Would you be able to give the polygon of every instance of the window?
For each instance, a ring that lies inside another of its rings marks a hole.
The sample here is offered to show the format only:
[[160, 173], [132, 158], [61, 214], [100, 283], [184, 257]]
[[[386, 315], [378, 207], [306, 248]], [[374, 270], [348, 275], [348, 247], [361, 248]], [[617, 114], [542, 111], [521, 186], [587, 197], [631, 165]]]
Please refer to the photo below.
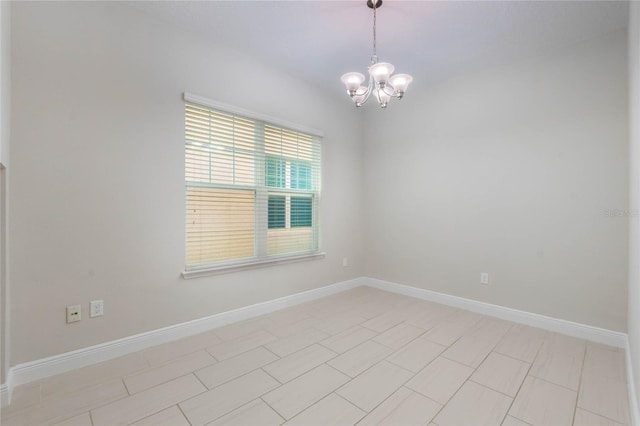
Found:
[[318, 214], [320, 191], [320, 137], [312, 132], [302, 132], [269, 122], [191, 102], [185, 93], [185, 173], [186, 195], [186, 270], [223, 267], [319, 252], [319, 227]]

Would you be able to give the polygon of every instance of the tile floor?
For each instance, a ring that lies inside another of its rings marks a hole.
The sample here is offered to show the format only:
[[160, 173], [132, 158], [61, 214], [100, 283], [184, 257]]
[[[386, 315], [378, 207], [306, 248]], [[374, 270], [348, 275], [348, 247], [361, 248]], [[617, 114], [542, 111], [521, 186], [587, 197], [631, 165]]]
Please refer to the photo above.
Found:
[[621, 425], [630, 424], [623, 350], [516, 324], [441, 305], [362, 287], [119, 358], [15, 388], [11, 405], [2, 410], [2, 425], [281, 425], [511, 425]]

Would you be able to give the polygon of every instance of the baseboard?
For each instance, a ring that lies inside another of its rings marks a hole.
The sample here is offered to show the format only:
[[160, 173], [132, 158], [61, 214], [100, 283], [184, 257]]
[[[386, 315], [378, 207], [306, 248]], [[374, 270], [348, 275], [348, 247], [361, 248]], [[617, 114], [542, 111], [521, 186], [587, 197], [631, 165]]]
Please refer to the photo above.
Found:
[[438, 303], [459, 308], [486, 315], [567, 335], [625, 349], [627, 345], [627, 334], [582, 324], [500, 306], [414, 287], [366, 277], [362, 279], [365, 285], [375, 288]]
[[3, 407], [9, 404], [11, 400], [11, 396], [13, 388], [13, 371], [9, 370], [6, 376], [6, 382], [0, 385], [0, 407]]
[[629, 406], [631, 421], [631, 425], [640, 425], [640, 409], [638, 403], [638, 395], [636, 390], [636, 386], [634, 373], [632, 360], [631, 355], [631, 350], [629, 342], [627, 337], [626, 346], [626, 365], [627, 379], [629, 399]]
[[85, 348], [14, 366], [9, 371], [10, 380], [1, 385], [2, 402], [3, 406], [10, 402], [10, 394], [13, 387], [79, 368], [111, 359], [154, 346], [187, 337], [235, 322], [251, 318], [350, 289], [364, 285], [360, 277], [352, 280], [346, 281], [261, 303], [191, 321]]
[[629, 342], [627, 334], [564, 320], [554, 318], [500, 306], [432, 291], [367, 277], [363, 279], [365, 285], [382, 290], [417, 298], [455, 307], [506, 320], [588, 340], [625, 349], [627, 378], [631, 424], [640, 426], [640, 413], [636, 390]]
[[10, 399], [9, 398], [9, 392], [8, 385], [5, 383], [1, 384], [0, 385], [0, 403], [2, 407], [3, 407], [9, 404]]
[[629, 351], [628, 339], [626, 334], [495, 305], [372, 278], [362, 277], [327, 286], [183, 323], [58, 355], [14, 366], [9, 370], [6, 383], [0, 385], [0, 401], [3, 407], [9, 403], [13, 387], [121, 356], [164, 343], [180, 339], [222, 326], [261, 315], [364, 285], [382, 290], [443, 304], [523, 324], [626, 349], [630, 404], [632, 424], [640, 425], [640, 419]]

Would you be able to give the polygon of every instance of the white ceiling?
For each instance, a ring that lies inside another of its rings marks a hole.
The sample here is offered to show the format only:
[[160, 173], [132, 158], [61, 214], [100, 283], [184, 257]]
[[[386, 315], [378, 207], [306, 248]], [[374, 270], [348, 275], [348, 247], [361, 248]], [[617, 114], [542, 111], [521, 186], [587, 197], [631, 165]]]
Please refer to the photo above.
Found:
[[[414, 75], [414, 85], [437, 81], [469, 68], [539, 54], [546, 50], [571, 44], [626, 27], [628, 19], [628, 3], [624, 1], [419, 1], [385, 0], [378, 12], [378, 55], [381, 61], [394, 63], [397, 71]], [[173, 25], [185, 28], [247, 54], [305, 80], [315, 83], [332, 92], [343, 93], [343, 87], [339, 80], [341, 74], [350, 71], [366, 72], [372, 49], [372, 10], [366, 7], [365, 0], [324, 1], [163, 1], [129, 2], [128, 5]]]

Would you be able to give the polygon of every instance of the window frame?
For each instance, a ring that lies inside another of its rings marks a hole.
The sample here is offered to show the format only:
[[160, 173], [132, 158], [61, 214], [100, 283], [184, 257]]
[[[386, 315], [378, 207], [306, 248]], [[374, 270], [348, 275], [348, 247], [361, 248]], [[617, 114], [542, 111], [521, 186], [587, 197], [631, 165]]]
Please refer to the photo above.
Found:
[[[261, 154], [264, 160], [264, 182], [254, 184], [257, 203], [259, 197], [266, 197], [266, 216], [263, 220], [268, 232], [268, 198], [270, 194], [278, 196], [286, 196], [287, 213], [284, 221], [290, 226], [290, 201], [292, 197], [312, 197], [311, 220], [316, 246], [313, 250], [269, 255], [259, 248], [260, 242], [256, 239], [253, 258], [232, 259], [203, 264], [187, 264], [187, 236], [185, 227], [185, 268], [181, 276], [186, 279], [288, 263], [324, 258], [325, 254], [321, 249], [320, 205], [321, 183], [321, 172], [317, 184], [317, 188], [299, 188], [299, 182], [309, 178], [300, 179], [300, 164], [308, 164], [311, 168], [314, 163], [301, 160], [290, 160], [296, 162], [296, 188], [291, 188], [291, 163], [285, 166], [285, 178], [286, 184], [282, 187], [268, 186], [267, 165], [267, 159], [271, 156], [263, 150]], [[183, 96], [183, 102], [197, 105], [224, 113], [261, 122], [266, 125], [275, 126], [290, 131], [303, 133], [316, 138], [323, 138], [323, 132], [304, 126], [208, 99], [200, 96], [185, 92]], [[256, 211], [256, 224], [253, 232], [259, 233], [258, 227], [261, 220]], [[187, 197], [187, 190], [191, 185], [185, 180], [185, 200]], [[321, 156], [317, 163], [320, 173], [322, 166]], [[279, 178], [280, 171], [275, 172]], [[280, 160], [284, 157], [273, 157]]]

